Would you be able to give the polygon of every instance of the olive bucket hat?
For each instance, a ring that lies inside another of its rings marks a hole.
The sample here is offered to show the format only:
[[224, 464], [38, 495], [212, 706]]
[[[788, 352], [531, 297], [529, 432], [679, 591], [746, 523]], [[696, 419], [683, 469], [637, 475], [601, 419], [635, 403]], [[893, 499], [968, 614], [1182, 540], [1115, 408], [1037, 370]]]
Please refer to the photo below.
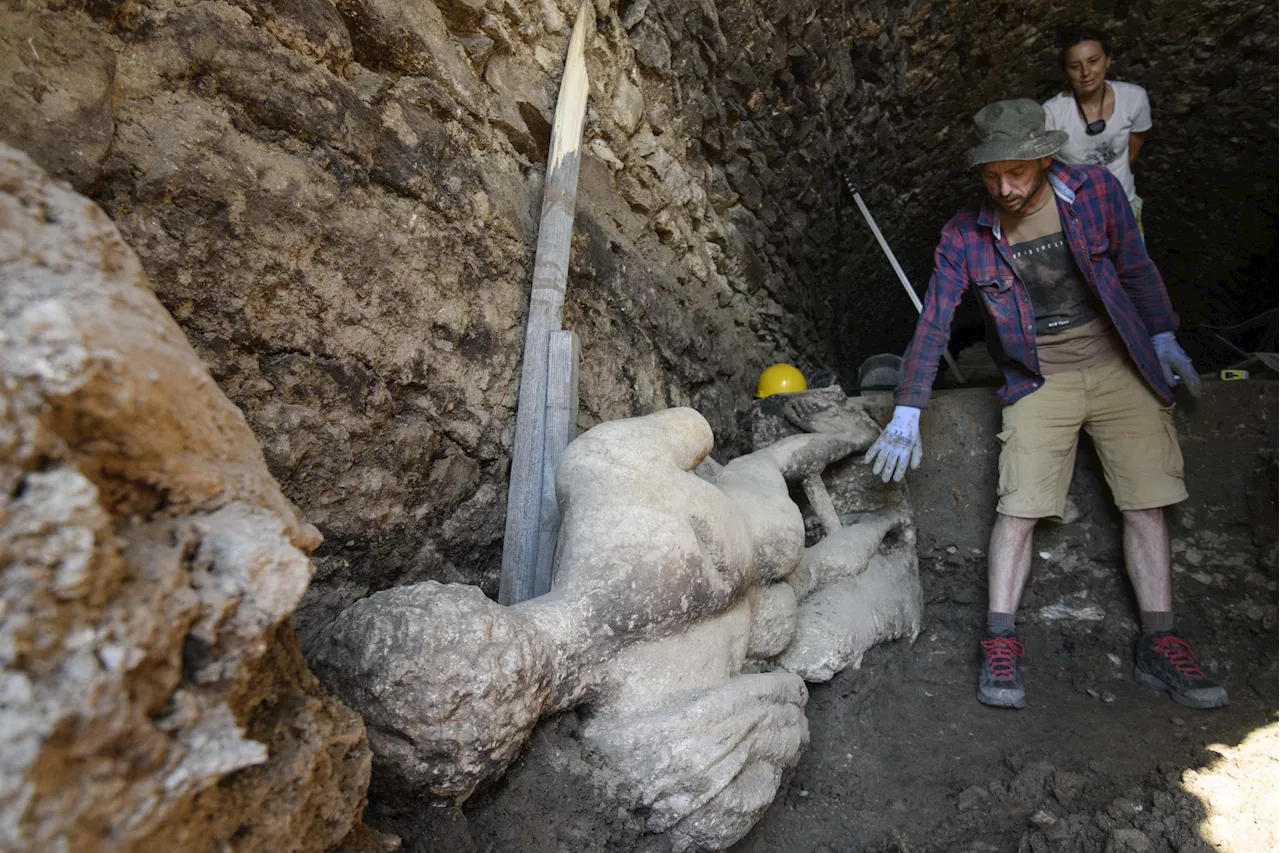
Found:
[[1015, 99], [995, 102], [984, 107], [973, 118], [978, 144], [969, 151], [969, 163], [971, 167], [987, 163], [1006, 160], [1033, 160], [1052, 155], [1066, 143], [1069, 135], [1063, 131], [1045, 131], [1045, 110], [1033, 99]]

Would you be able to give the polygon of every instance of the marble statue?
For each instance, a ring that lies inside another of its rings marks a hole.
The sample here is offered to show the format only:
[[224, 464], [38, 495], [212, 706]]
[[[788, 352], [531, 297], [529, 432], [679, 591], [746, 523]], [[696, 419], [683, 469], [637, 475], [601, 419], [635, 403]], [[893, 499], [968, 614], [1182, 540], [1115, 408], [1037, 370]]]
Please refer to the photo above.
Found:
[[[879, 429], [866, 415], [831, 419], [830, 401], [797, 418], [818, 431], [791, 435], [720, 467], [698, 467], [712, 450], [713, 433], [702, 415], [683, 407], [599, 425], [568, 445], [556, 475], [562, 520], [551, 593], [507, 609], [488, 599], [475, 587], [430, 582], [383, 591], [353, 604], [332, 623], [311, 655], [311, 664], [333, 691], [364, 715], [378, 770], [425, 796], [460, 801], [507, 769], [541, 717], [575, 707], [583, 717], [579, 737], [618, 774], [630, 781], [622, 807], [644, 810], [647, 831], [668, 834], [675, 850], [719, 850], [741, 838], [764, 812], [808, 743], [806, 680], [826, 680], [878, 641], [917, 634], [922, 606], [909, 511], [899, 507], [840, 515], [821, 477], [824, 469], [868, 447]], [[790, 486], [796, 486], [827, 535], [806, 549], [806, 524]]]

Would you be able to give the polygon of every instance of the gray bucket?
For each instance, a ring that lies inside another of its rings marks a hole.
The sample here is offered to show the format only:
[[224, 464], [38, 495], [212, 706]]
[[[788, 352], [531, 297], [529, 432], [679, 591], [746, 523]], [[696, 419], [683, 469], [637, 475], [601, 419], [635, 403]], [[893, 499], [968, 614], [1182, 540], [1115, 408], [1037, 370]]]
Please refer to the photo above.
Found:
[[[902, 361], [900, 355], [884, 353], [871, 356], [862, 363], [858, 371], [858, 384], [860, 389], [887, 388], [894, 388], [899, 384]], [[888, 390], [883, 391], [866, 390], [861, 393], [892, 393]]]

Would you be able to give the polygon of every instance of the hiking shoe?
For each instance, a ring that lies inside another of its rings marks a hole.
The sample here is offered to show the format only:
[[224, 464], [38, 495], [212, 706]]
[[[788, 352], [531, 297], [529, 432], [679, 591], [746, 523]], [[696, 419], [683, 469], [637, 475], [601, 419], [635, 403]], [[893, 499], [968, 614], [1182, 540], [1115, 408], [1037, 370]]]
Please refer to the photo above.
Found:
[[993, 635], [989, 634], [981, 641], [982, 661], [977, 698], [984, 705], [1019, 709], [1025, 707], [1025, 692], [1020, 674], [1018, 658], [1024, 655], [1025, 649], [1013, 632]]
[[1224, 707], [1229, 703], [1226, 689], [1203, 674], [1188, 643], [1173, 631], [1161, 631], [1140, 634], [1137, 643], [1135, 673], [1135, 680], [1142, 686], [1169, 693], [1175, 701], [1185, 706], [1200, 709]]

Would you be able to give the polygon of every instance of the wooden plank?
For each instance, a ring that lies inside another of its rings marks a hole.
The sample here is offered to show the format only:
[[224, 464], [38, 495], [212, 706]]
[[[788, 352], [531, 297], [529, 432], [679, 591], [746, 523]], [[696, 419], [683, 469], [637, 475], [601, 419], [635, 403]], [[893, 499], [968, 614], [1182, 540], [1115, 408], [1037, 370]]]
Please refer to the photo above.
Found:
[[553, 125], [526, 332], [512, 458], [499, 593], [499, 603], [512, 604], [533, 597], [542, 499], [543, 452], [545, 448], [548, 346], [551, 333], [560, 329], [568, 268], [588, 85], [584, 54], [587, 34], [594, 26], [591, 0], [583, 0], [573, 29]]
[[578, 395], [578, 375], [580, 356], [580, 338], [572, 331], [555, 331], [550, 334], [548, 361], [548, 379], [546, 413], [546, 430], [543, 460], [542, 503], [539, 532], [539, 541], [535, 571], [534, 597], [550, 592], [553, 577], [554, 560], [560, 525], [560, 516], [555, 485], [555, 477], [561, 457], [566, 447], [577, 435]]

